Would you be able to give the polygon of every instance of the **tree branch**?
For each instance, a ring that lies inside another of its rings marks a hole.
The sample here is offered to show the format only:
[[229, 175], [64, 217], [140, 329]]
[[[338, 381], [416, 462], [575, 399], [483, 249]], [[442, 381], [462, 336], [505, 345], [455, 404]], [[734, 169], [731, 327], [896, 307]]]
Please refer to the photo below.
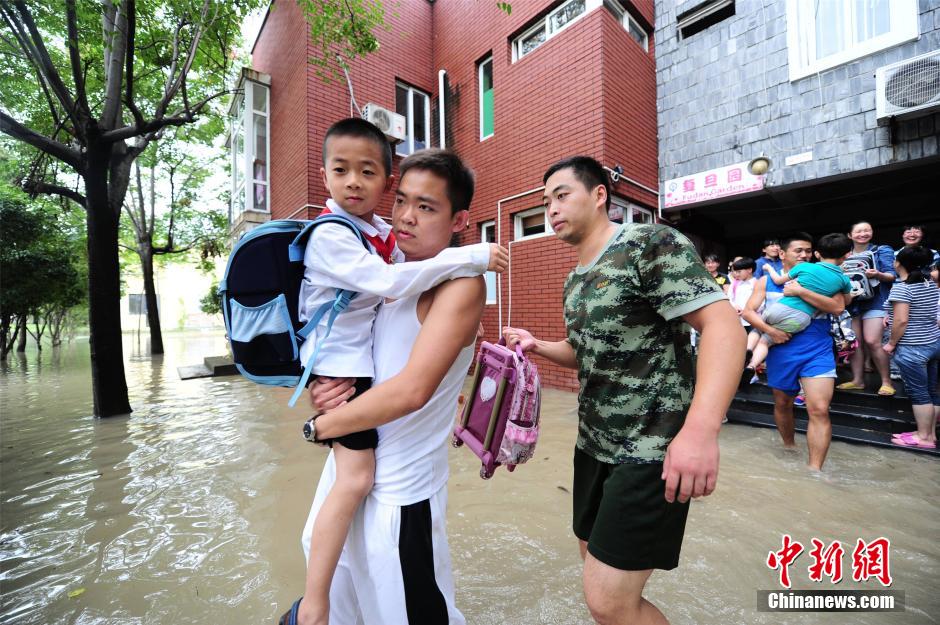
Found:
[[232, 93], [232, 90], [224, 90], [205, 98], [196, 104], [189, 113], [182, 109], [174, 112], [172, 116], [155, 119], [145, 122], [142, 127], [132, 126], [126, 126], [105, 132], [101, 135], [104, 141], [118, 141], [156, 132], [168, 126], [181, 126], [194, 121], [195, 118], [210, 101]]
[[67, 28], [67, 42], [73, 79], [75, 87], [77, 100], [82, 109], [87, 111], [88, 107], [85, 84], [80, 53], [78, 46], [78, 33], [75, 0], [66, 0], [66, 6]]
[[72, 167], [79, 174], [84, 173], [81, 156], [78, 151], [50, 138], [40, 134], [25, 126], [4, 112], [0, 110], [0, 132], [1, 132], [30, 145], [62, 161]]
[[75, 103], [63, 82], [47, 51], [41, 35], [38, 30], [26, 5], [22, 0], [16, 0], [14, 4], [17, 10], [19, 27], [25, 27], [29, 34], [28, 53], [34, 65], [44, 79], [48, 82], [49, 86], [77, 127], [81, 127], [80, 120], [76, 115], [76, 107]]
[[120, 96], [123, 77], [123, 71], [127, 42], [127, 0], [123, 0], [117, 11], [113, 25], [109, 60], [109, 64], [106, 68], [105, 103], [101, 119], [101, 127], [109, 129], [116, 127], [120, 122], [121, 115], [120, 113], [122, 100]]
[[128, 0], [127, 4], [128, 10], [128, 23], [125, 73], [125, 103], [135, 119], [135, 124], [140, 127], [144, 122], [143, 116], [134, 101], [134, 66], [136, 23], [136, 4], [135, 0]]
[[27, 182], [24, 186], [24, 190], [33, 195], [42, 194], [58, 195], [71, 200], [83, 208], [87, 208], [86, 198], [76, 191], [63, 186], [50, 184], [39, 181]]

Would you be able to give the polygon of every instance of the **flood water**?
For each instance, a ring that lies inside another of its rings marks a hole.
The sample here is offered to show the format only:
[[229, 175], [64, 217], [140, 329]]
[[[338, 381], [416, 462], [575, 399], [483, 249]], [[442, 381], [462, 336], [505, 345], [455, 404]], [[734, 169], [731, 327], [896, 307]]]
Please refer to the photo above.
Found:
[[[0, 373], [0, 624], [270, 624], [302, 592], [304, 569], [299, 539], [325, 453], [299, 438], [304, 409], [286, 410], [287, 389], [266, 389], [236, 377], [180, 381], [175, 368], [225, 351], [221, 336], [168, 334], [166, 356], [152, 359], [134, 336], [126, 337], [127, 377], [134, 411], [131, 416], [97, 420], [90, 416], [90, 373], [87, 341], [10, 360]], [[647, 593], [674, 624], [937, 623], [940, 613], [940, 462], [906, 452], [834, 443], [823, 475], [806, 471], [805, 439], [798, 437], [799, 453], [782, 452], [774, 431], [731, 424], [721, 434], [721, 471], [716, 494], [692, 505], [679, 569], [653, 574]], [[548, 390], [543, 407], [543, 433], [535, 459], [510, 475], [501, 470], [488, 482], [478, 478], [479, 464], [467, 449], [451, 449], [449, 531], [457, 585], [457, 601], [471, 625], [591, 624], [580, 590], [580, 559], [570, 528], [571, 459], [575, 432], [575, 395]], [[756, 591], [778, 589], [777, 574], [765, 565], [768, 551], [780, 549], [782, 533], [802, 542], [807, 550], [790, 569], [795, 588], [876, 590], [878, 581], [852, 582], [852, 552], [856, 539], [889, 538], [892, 588], [906, 592], [906, 613], [757, 613]], [[845, 545], [844, 580], [839, 586], [808, 581], [810, 540], [815, 537]]]

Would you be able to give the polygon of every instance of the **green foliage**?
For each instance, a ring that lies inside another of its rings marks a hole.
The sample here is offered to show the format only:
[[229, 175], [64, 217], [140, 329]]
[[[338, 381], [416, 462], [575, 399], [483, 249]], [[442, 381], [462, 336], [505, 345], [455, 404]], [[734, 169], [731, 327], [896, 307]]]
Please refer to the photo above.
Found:
[[0, 291], [0, 315], [7, 317], [40, 314], [45, 309], [67, 309], [81, 304], [86, 297], [87, 278], [82, 269], [80, 254], [76, 257], [82, 242], [67, 228], [62, 228], [62, 222], [48, 204], [34, 203], [22, 196], [18, 197], [7, 189], [0, 196], [0, 273], [3, 277], [3, 287]]
[[219, 291], [219, 282], [214, 282], [211, 286], [209, 291], [200, 301], [200, 308], [203, 313], [208, 314], [221, 314], [221, 303]]
[[511, 3], [507, 2], [496, 2], [497, 6], [500, 10], [504, 11], [510, 17], [512, 10]]
[[310, 62], [317, 67], [317, 74], [326, 81], [331, 77], [338, 78], [347, 62], [358, 57], [363, 57], [378, 50], [380, 44], [374, 32], [379, 28], [386, 28], [384, 4], [379, 0], [297, 0], [309, 23], [313, 47], [317, 50], [317, 54], [310, 58]]

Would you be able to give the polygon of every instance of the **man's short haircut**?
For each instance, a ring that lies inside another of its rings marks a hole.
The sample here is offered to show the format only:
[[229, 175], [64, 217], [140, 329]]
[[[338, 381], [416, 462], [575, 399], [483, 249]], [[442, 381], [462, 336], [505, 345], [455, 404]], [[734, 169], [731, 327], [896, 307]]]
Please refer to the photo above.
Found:
[[548, 178], [557, 172], [564, 169], [571, 169], [575, 177], [590, 191], [599, 186], [604, 186], [606, 193], [606, 209], [609, 210], [612, 198], [610, 185], [607, 173], [597, 160], [588, 156], [573, 156], [557, 162], [546, 171], [543, 177], [543, 184], [547, 182]]
[[818, 239], [815, 244], [816, 249], [822, 258], [837, 259], [849, 253], [853, 247], [853, 243], [845, 234], [839, 233], [832, 233], [823, 236]]
[[720, 260], [718, 254], [712, 253], [708, 253], [710, 254], [706, 254], [703, 258], [703, 262], [720, 262]]
[[399, 166], [399, 182], [403, 179], [409, 170], [427, 171], [443, 179], [447, 184], [447, 195], [451, 205], [452, 215], [463, 210], [468, 210], [472, 201], [475, 187], [474, 174], [464, 163], [456, 153], [445, 149], [432, 148], [417, 151], [404, 159]]
[[779, 245], [784, 251], [788, 249], [790, 245], [793, 241], [806, 241], [812, 244], [813, 238], [806, 232], [797, 231], [787, 234], [786, 236], [779, 238]]
[[373, 141], [380, 150], [382, 155], [382, 164], [385, 170], [385, 177], [391, 176], [392, 170], [392, 149], [383, 132], [369, 121], [359, 118], [347, 118], [336, 122], [329, 127], [324, 138], [322, 150], [322, 156], [324, 167], [328, 158], [327, 149], [327, 143], [331, 137], [350, 137], [367, 139]]
[[777, 245], [778, 241], [775, 239], [765, 239], [761, 247], [762, 250], [772, 245]]
[[747, 257], [742, 257], [732, 263], [732, 269], [737, 271], [738, 270], [748, 270], [746, 269], [755, 270], [756, 268], [756, 263], [754, 259]]

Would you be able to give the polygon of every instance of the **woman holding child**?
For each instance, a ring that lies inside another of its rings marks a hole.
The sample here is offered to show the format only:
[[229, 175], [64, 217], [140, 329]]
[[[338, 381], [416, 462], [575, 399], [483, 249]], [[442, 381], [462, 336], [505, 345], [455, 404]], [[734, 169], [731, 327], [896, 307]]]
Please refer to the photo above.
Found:
[[940, 328], [937, 323], [938, 307], [938, 287], [925, 272], [932, 259], [932, 251], [922, 246], [907, 246], [898, 252], [895, 265], [899, 280], [892, 286], [886, 305], [891, 331], [889, 339], [883, 348], [884, 353], [893, 354], [900, 370], [906, 391], [911, 400], [918, 430], [894, 435], [892, 442], [899, 446], [936, 448], [935, 428], [940, 411], [940, 391], [937, 386], [940, 372]]
[[874, 295], [867, 300], [853, 301], [848, 309], [852, 316], [852, 326], [856, 336], [864, 339], [860, 343], [860, 347], [851, 357], [852, 380], [836, 386], [841, 390], [864, 390], [864, 364], [867, 356], [870, 356], [881, 379], [881, 385], [878, 391], [878, 395], [889, 396], [896, 394], [890, 378], [889, 363], [890, 358], [882, 348], [883, 322], [886, 313], [884, 308], [891, 285], [896, 279], [893, 250], [888, 246], [872, 244], [873, 232], [872, 226], [867, 222], [857, 222], [850, 227], [849, 236], [853, 243], [852, 254], [862, 254], [870, 251], [874, 261], [874, 268], [866, 271], [866, 275], [877, 284], [873, 285]]

